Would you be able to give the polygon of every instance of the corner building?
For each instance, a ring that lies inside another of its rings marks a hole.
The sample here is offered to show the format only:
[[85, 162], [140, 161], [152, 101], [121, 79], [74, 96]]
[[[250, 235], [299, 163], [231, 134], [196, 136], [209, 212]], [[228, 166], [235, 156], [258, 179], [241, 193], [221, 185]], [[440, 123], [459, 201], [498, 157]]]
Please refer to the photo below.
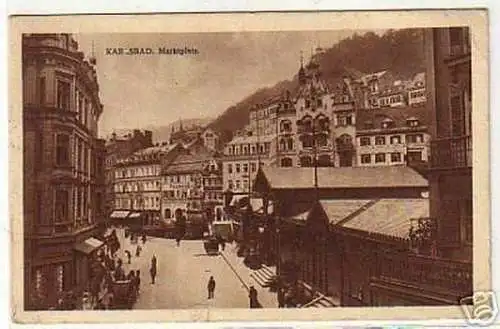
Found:
[[[23, 201], [25, 269], [24, 276], [25, 309], [47, 309], [55, 304], [63, 292], [71, 290], [78, 293], [87, 287], [91, 273], [92, 246], [82, 248], [87, 244], [97, 241], [91, 238], [98, 235], [98, 225], [103, 219], [104, 205], [103, 201], [103, 141], [97, 138], [98, 121], [104, 109], [100, 101], [94, 59], [86, 60], [83, 53], [79, 51], [77, 42], [69, 34], [24, 34], [23, 39], [23, 160], [24, 190]], [[86, 250], [90, 252], [82, 252], [77, 250]]]

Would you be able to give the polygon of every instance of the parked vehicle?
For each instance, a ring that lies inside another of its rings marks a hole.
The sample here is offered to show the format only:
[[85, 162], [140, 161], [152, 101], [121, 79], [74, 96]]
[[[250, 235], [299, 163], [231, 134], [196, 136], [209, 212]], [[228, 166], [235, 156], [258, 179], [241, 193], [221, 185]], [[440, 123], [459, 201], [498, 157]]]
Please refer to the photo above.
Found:
[[219, 253], [219, 242], [216, 238], [215, 236], [211, 236], [205, 239], [204, 240], [204, 248], [207, 254], [210, 255], [218, 255]]

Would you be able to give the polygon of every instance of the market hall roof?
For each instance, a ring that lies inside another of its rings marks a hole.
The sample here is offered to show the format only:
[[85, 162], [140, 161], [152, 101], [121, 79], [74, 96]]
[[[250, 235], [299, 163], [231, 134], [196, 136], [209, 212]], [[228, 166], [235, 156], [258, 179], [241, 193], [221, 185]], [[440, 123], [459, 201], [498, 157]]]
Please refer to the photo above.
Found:
[[376, 234], [404, 239], [407, 239], [411, 225], [411, 219], [421, 218], [425, 218], [429, 217], [429, 199], [421, 198], [423, 199], [381, 199], [365, 210], [342, 225], [344, 228], [367, 232], [371, 234]]
[[[402, 166], [382, 167], [325, 167], [317, 168], [318, 184], [318, 189], [339, 189], [362, 188], [395, 188], [408, 187], [427, 188], [429, 185], [427, 180], [410, 167]], [[255, 184], [257, 192], [264, 192], [272, 190], [314, 189], [314, 168], [310, 167], [301, 168], [267, 167], [263, 166], [259, 168]]]

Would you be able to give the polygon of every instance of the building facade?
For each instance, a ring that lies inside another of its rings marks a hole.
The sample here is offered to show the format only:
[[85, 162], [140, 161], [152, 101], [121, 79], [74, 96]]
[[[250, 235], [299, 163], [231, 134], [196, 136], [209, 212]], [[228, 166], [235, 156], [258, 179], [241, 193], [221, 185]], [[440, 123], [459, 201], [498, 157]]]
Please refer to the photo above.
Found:
[[358, 111], [358, 120], [356, 130], [357, 156], [357, 162], [359, 166], [379, 166], [402, 165], [417, 163], [428, 162], [430, 137], [429, 132], [430, 109], [427, 106], [419, 107], [395, 108], [389, 108], [373, 110], [362, 110]]
[[115, 207], [114, 191], [115, 165], [117, 160], [126, 158], [135, 152], [145, 148], [151, 147], [153, 146], [152, 137], [152, 131], [146, 131], [134, 130], [133, 132], [120, 137], [115, 133], [113, 133], [110, 139], [106, 141], [106, 160], [105, 158], [106, 191], [105, 199], [106, 205], [106, 214], [109, 216]]
[[443, 257], [472, 261], [472, 241], [473, 231], [472, 216], [473, 212], [472, 175], [472, 99], [471, 76], [471, 46], [468, 28], [454, 27], [428, 30], [425, 37], [428, 65], [428, 86], [433, 86], [429, 101], [432, 107], [433, 122], [430, 171], [429, 176], [431, 191], [431, 218], [437, 222], [439, 254]]
[[234, 138], [233, 140], [226, 144], [222, 161], [223, 171], [223, 187], [224, 191], [231, 191], [235, 194], [243, 195], [244, 194], [248, 195], [251, 191], [251, 185], [256, 176], [259, 166], [274, 166], [276, 161], [276, 136], [272, 135], [267, 135], [263, 136], [243, 136]]
[[114, 210], [134, 212], [140, 214], [143, 220], [143, 225], [153, 225], [159, 222], [160, 218], [161, 200], [162, 187], [161, 182], [161, 175], [162, 161], [169, 161], [184, 149], [180, 144], [171, 145], [155, 146], [140, 150], [125, 158], [116, 161], [114, 173], [114, 195], [115, 205]]
[[23, 36], [23, 89], [24, 191], [25, 273], [25, 309], [46, 309], [55, 304], [62, 293], [70, 289], [78, 291], [85, 288], [90, 278], [89, 262], [92, 255], [78, 252], [79, 246], [98, 234], [97, 228], [104, 212], [103, 194], [103, 144], [97, 137], [98, 122], [103, 110], [100, 99], [94, 59], [86, 60], [72, 36], [67, 34], [32, 34]]
[[208, 200], [222, 202], [221, 183], [221, 177], [217, 173], [221, 170], [216, 165], [213, 154], [210, 150], [204, 147], [201, 140], [181, 153], [178, 153], [171, 161], [163, 163], [161, 171], [162, 177], [161, 185], [162, 189], [161, 207], [162, 211], [162, 218], [167, 221], [173, 220], [177, 219], [180, 214], [195, 214], [199, 217], [207, 213], [205, 201], [205, 188], [204, 183], [210, 186], [208, 196]]

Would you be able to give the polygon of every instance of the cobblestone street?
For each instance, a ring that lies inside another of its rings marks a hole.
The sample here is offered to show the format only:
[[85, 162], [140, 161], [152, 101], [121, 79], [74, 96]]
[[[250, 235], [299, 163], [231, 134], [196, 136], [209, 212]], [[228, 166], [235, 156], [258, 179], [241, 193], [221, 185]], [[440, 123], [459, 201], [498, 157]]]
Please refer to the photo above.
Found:
[[[133, 309], [166, 309], [211, 308], [249, 308], [249, 303], [246, 289], [235, 274], [221, 256], [206, 256], [202, 241], [196, 240], [182, 241], [180, 247], [177, 247], [175, 241], [160, 238], [148, 237], [147, 242], [143, 245], [141, 241], [137, 243], [143, 248], [140, 257], [135, 257], [136, 244], [131, 244], [129, 239], [125, 239], [123, 230], [118, 230], [121, 247], [117, 254], [124, 262], [125, 274], [130, 270], [140, 269], [141, 275], [141, 281], [140, 294]], [[151, 278], [149, 272], [150, 262], [154, 253], [158, 261], [158, 272], [155, 285], [151, 284]], [[215, 297], [212, 301], [207, 298], [207, 285], [209, 277], [213, 276], [216, 282]], [[131, 264], [128, 265], [125, 250], [132, 252]]]

